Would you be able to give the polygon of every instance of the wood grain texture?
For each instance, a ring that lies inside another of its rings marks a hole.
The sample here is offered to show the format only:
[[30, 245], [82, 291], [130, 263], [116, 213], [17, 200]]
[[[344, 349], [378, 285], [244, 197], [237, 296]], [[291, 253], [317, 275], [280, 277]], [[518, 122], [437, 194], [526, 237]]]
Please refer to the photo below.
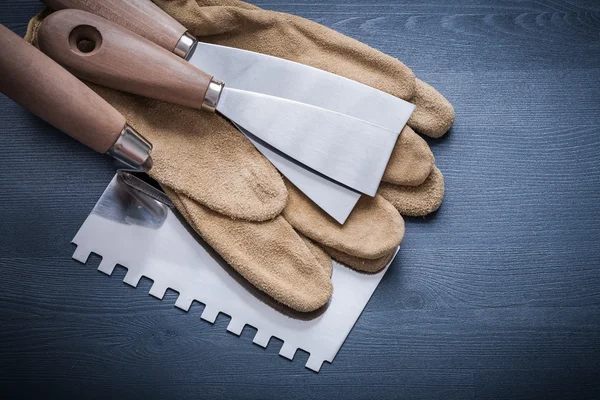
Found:
[[0, 49], [11, 56], [0, 59], [0, 92], [63, 132], [100, 153], [105, 153], [112, 147], [119, 137], [126, 123], [125, 118], [115, 109], [97, 94], [55, 62], [4, 26], [0, 25]]
[[43, 0], [44, 3], [55, 10], [60, 10], [69, 8], [87, 11], [103, 17], [116, 23], [122, 26], [126, 26], [131, 30], [166, 49], [173, 51], [182, 35], [188, 30], [179, 23], [171, 18], [152, 2], [145, 0], [104, 0], [100, 1], [88, 0]]
[[[304, 369], [305, 353], [292, 363], [276, 355], [282, 343], [273, 339], [265, 351], [251, 343], [253, 331], [247, 327], [240, 339], [225, 332], [227, 318], [222, 316], [214, 326], [199, 320], [201, 306], [195, 304], [187, 314], [174, 308], [175, 292], [161, 302], [148, 295], [148, 280], [134, 290], [121, 282], [124, 270], [109, 278], [94, 270], [98, 258], [83, 266], [70, 259], [73, 249], [69, 242], [114, 173], [110, 162], [55, 131], [6, 99], [0, 97], [0, 272], [0, 386], [8, 392], [66, 398], [228, 398], [527, 399], [599, 398], [600, 390], [600, 104], [600, 5], [591, 1], [393, 0], [328, 2], [262, 0], [256, 5], [301, 15], [330, 26], [403, 60], [417, 75], [440, 90], [456, 106], [456, 124], [447, 138], [429, 141], [446, 181], [446, 199], [438, 213], [426, 219], [409, 219], [401, 252], [332, 365], [325, 365], [318, 375]], [[37, 0], [5, 0], [0, 6], [0, 22], [23, 34], [28, 19], [39, 7]]]
[[[101, 17], [79, 10], [70, 9], [55, 12], [45, 18], [40, 27], [38, 41], [41, 50], [54, 60], [82, 79], [118, 90], [164, 101], [200, 109], [203, 103], [205, 94], [211, 81], [212, 76], [202, 72], [183, 59], [155, 44]], [[92, 51], [80, 51], [76, 44], [83, 40], [93, 41]]]

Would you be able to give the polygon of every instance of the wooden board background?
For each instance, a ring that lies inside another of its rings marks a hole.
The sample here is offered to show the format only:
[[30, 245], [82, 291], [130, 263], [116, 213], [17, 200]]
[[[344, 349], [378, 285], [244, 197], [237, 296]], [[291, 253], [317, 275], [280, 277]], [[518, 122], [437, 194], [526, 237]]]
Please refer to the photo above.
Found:
[[[71, 239], [114, 173], [114, 165], [41, 122], [0, 95], [0, 388], [3, 394], [64, 398], [226, 398], [344, 398], [432, 398], [455, 399], [506, 398], [592, 398], [600, 396], [600, 3], [593, 1], [424, 0], [330, 1], [255, 0], [261, 7], [299, 14], [343, 32], [404, 61], [418, 76], [434, 85], [455, 105], [457, 117], [453, 131], [444, 139], [430, 142], [446, 181], [447, 196], [441, 210], [430, 218], [408, 220], [406, 237], [401, 252], [332, 365], [326, 364], [318, 375], [303, 368], [307, 355], [299, 352], [294, 363], [277, 356], [281, 343], [273, 339], [266, 351], [252, 344], [253, 328], [247, 328], [240, 338], [226, 332], [227, 317], [221, 316], [214, 326], [199, 320], [200, 305], [187, 314], [173, 308], [173, 292], [161, 303], [148, 295], [149, 281], [134, 290], [122, 283], [123, 270], [109, 278], [93, 270], [97, 259], [85, 267], [71, 260]], [[23, 35], [28, 19], [41, 8], [39, 0], [3, 0], [0, 4], [0, 22]]]

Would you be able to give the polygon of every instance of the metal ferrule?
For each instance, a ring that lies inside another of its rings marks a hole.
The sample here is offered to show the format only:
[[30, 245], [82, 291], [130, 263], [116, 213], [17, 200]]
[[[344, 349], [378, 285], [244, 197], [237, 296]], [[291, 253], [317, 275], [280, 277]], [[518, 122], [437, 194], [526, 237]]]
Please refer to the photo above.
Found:
[[205, 96], [202, 106], [202, 109], [208, 111], [215, 112], [218, 103], [225, 84], [221, 81], [212, 78], [207, 90]]
[[149, 170], [152, 166], [152, 160], [150, 154], [152, 147], [151, 143], [130, 126], [126, 124], [117, 140], [107, 152], [107, 154], [134, 169], [145, 171]]
[[173, 53], [182, 58], [188, 61], [196, 48], [197, 40], [196, 38], [187, 32], [186, 31], [179, 40], [173, 52]]

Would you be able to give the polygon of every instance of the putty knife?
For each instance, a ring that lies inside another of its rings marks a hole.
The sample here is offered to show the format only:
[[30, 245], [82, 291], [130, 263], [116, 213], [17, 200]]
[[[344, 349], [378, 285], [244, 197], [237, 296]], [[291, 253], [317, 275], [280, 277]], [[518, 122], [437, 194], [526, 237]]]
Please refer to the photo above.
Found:
[[[375, 195], [399, 133], [360, 119], [316, 106], [266, 94], [230, 87], [146, 39], [101, 17], [79, 10], [61, 10], [47, 17], [42, 24], [38, 36], [40, 49], [83, 79], [119, 90], [195, 108], [216, 111], [295, 160], [340, 183], [371, 196]], [[79, 45], [83, 40], [94, 45], [92, 49], [80, 49]]]
[[247, 283], [180, 220], [172, 209], [156, 200], [132, 189], [115, 176], [71, 242], [77, 245], [73, 258], [85, 264], [92, 252], [102, 257], [98, 270], [108, 275], [112, 274], [117, 264], [127, 268], [124, 283], [136, 287], [143, 276], [153, 281], [149, 294], [161, 300], [169, 288], [179, 293], [175, 306], [187, 312], [194, 300], [205, 305], [201, 315], [203, 320], [213, 323], [221, 312], [231, 317], [227, 330], [239, 336], [247, 324], [258, 330], [252, 342], [266, 348], [272, 336], [284, 342], [278, 354], [292, 360], [298, 348], [310, 353], [305, 367], [318, 372], [324, 361], [332, 362], [387, 270], [374, 274], [359, 273], [337, 263], [333, 265], [332, 283], [334, 288], [332, 297], [326, 308], [310, 314], [296, 313], [283, 308]]
[[147, 170], [153, 165], [150, 155], [152, 147], [150, 143], [126, 123], [125, 118], [115, 109], [97, 94], [63, 68], [30, 44], [4, 26], [0, 25], [0, 49], [3, 55], [0, 59], [0, 91], [19, 104], [55, 127], [96, 151], [109, 154], [134, 169]]

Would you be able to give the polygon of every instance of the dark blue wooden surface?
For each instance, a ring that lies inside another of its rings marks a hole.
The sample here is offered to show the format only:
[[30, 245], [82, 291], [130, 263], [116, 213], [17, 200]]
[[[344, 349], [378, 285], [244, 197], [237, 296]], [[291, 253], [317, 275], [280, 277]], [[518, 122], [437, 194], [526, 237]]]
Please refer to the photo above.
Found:
[[[0, 392], [63, 398], [328, 398], [473, 398], [592, 398], [600, 396], [600, 3], [593, 1], [391, 0], [326, 2], [278, 0], [260, 0], [259, 6], [303, 15], [356, 38], [399, 58], [453, 102], [458, 117], [450, 136], [430, 143], [446, 179], [447, 195], [441, 210], [430, 218], [409, 220], [402, 251], [332, 365], [326, 364], [319, 375], [303, 369], [307, 354], [297, 353], [294, 363], [279, 357], [277, 339], [264, 350], [252, 344], [253, 330], [248, 327], [240, 338], [225, 332], [226, 317], [220, 318], [214, 326], [199, 320], [199, 305], [187, 314], [173, 308], [174, 293], [161, 302], [147, 295], [148, 281], [133, 290], [121, 282], [122, 271], [109, 278], [93, 269], [97, 259], [85, 267], [71, 260], [70, 241], [115, 171], [111, 161], [66, 138], [0, 95], [0, 388]], [[23, 35], [28, 19], [41, 8], [37, 0], [1, 0], [0, 22]]]

